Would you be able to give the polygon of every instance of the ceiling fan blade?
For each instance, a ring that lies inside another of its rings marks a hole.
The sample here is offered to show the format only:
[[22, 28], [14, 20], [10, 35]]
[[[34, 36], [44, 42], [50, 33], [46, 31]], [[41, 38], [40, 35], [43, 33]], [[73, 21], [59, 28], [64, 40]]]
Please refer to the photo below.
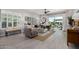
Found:
[[51, 11], [47, 11], [47, 13], [49, 12]]
[[46, 14], [51, 11], [47, 11], [47, 9], [43, 9], [46, 11], [44, 13]]

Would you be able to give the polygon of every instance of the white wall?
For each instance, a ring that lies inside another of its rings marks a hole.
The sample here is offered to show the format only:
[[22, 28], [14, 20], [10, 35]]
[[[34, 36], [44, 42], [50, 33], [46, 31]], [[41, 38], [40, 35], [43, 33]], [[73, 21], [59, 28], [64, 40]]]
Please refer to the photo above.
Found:
[[64, 17], [63, 28], [64, 26], [63, 30], [66, 30], [71, 27], [69, 25], [68, 22], [68, 17], [73, 15], [75, 11], [76, 10], [69, 10], [69, 11], [65, 13]]

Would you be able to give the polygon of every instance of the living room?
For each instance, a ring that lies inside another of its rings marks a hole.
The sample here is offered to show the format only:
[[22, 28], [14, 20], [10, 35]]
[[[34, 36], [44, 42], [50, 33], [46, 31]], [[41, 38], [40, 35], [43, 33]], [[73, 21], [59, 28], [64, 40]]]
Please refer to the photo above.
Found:
[[50, 49], [65, 49], [70, 48], [72, 47], [68, 47], [67, 44], [67, 29], [71, 28], [71, 27], [68, 22], [69, 21], [68, 18], [69, 17], [73, 15], [75, 14], [73, 13], [75, 13], [79, 10], [73, 9], [1, 9], [1, 13], [0, 16], [1, 14], [0, 25], [0, 48], [6, 49], [10, 48], [11, 49], [15, 48], [13, 49], [23, 49], [21, 48], [28, 49], [43, 49], [41, 48]]

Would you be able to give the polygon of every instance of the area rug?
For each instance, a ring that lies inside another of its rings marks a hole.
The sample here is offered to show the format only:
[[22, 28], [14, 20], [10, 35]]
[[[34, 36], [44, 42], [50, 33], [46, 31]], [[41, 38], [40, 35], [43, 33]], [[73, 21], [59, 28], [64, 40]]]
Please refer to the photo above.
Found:
[[44, 33], [44, 35], [42, 34], [37, 36], [31, 39], [35, 39], [38, 40], [43, 41], [49, 38], [55, 31], [51, 31]]

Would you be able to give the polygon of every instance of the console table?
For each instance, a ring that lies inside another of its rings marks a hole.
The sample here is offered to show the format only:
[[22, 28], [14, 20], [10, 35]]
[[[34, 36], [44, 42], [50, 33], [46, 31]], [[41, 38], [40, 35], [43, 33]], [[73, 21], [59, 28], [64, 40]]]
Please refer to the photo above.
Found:
[[14, 29], [10, 30], [6, 30], [5, 35], [7, 36], [17, 34], [21, 33], [21, 30], [19, 29]]
[[67, 45], [69, 45], [69, 43], [75, 44], [79, 45], [79, 30], [72, 29], [68, 29], [67, 32]]

